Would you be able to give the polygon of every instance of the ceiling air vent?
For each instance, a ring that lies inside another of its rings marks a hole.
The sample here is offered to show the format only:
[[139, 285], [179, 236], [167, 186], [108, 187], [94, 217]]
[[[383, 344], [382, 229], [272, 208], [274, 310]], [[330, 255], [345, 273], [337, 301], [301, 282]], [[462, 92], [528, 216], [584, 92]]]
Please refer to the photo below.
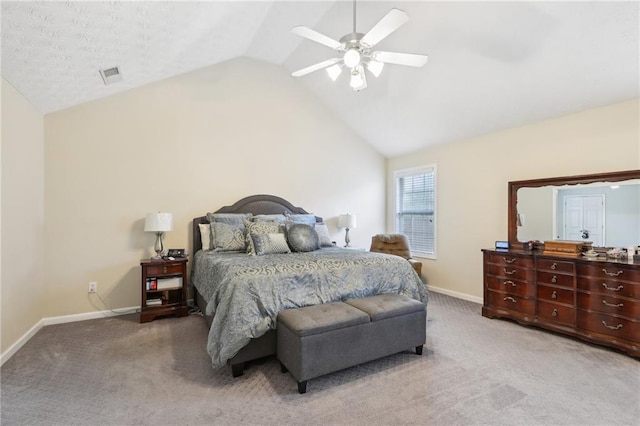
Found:
[[108, 85], [122, 80], [122, 76], [118, 67], [116, 65], [115, 67], [104, 69], [102, 69], [99, 71], [105, 85]]

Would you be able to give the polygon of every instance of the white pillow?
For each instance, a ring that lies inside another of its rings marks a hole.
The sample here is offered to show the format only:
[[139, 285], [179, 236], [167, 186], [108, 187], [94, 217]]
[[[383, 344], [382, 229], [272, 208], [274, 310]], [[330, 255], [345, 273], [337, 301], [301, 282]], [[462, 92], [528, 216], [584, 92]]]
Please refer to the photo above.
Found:
[[331, 239], [327, 225], [324, 223], [315, 223], [315, 229], [318, 235], [321, 248], [322, 247], [330, 247], [334, 245]]
[[211, 245], [210, 236], [211, 231], [210, 224], [206, 223], [208, 224], [199, 224], [199, 227], [201, 236], [201, 240], [202, 250], [205, 251], [211, 250], [210, 243]]

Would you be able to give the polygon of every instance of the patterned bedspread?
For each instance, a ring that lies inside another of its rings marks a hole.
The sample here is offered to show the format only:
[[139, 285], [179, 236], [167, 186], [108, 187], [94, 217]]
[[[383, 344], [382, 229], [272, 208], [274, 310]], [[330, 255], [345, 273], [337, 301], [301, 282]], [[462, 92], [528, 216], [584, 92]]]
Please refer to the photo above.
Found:
[[207, 302], [206, 315], [214, 316], [207, 344], [214, 368], [222, 366], [253, 338], [259, 337], [275, 327], [277, 314], [279, 310], [389, 293], [402, 294], [427, 304], [428, 295], [425, 286], [409, 263], [404, 258], [383, 254], [337, 248], [325, 248], [308, 253], [274, 254], [253, 257], [243, 253], [196, 252], [191, 281]]

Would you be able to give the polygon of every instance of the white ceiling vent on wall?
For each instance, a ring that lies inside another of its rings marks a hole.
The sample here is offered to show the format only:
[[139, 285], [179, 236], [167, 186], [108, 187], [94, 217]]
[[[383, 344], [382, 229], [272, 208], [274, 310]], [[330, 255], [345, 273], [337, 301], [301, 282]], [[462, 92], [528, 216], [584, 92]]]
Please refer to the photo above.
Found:
[[118, 66], [113, 67], [105, 69], [100, 69], [100, 74], [103, 80], [105, 85], [108, 85], [122, 80], [122, 76]]

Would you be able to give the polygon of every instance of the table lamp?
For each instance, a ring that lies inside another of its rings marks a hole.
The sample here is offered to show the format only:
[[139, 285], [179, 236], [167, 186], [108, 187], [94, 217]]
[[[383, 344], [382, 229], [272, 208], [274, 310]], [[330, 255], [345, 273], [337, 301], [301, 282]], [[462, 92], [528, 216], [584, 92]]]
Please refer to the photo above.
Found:
[[159, 212], [155, 213], [150, 213], [146, 214], [144, 232], [156, 232], [156, 239], [154, 249], [157, 255], [150, 260], [162, 260], [163, 245], [162, 238], [164, 232], [171, 231], [173, 228], [173, 219], [171, 213], [161, 213]]
[[345, 228], [345, 247], [350, 247], [349, 229], [356, 228], [356, 216], [353, 214], [341, 214], [338, 218], [338, 228]]

